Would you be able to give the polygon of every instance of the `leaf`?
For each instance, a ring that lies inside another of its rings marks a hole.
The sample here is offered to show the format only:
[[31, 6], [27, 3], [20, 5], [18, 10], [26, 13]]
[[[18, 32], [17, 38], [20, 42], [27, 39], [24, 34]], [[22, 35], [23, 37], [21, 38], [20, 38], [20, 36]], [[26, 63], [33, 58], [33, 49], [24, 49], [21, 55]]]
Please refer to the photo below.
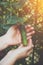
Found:
[[23, 23], [24, 21], [25, 20], [21, 17], [13, 16], [8, 17], [10, 16], [8, 16], [7, 20], [7, 24], [12, 24]]

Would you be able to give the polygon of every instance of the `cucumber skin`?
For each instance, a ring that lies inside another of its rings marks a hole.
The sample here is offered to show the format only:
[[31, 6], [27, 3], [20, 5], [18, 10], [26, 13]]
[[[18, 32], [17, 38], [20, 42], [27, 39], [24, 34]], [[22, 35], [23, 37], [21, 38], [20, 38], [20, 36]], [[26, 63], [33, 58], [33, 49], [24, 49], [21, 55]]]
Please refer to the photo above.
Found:
[[27, 39], [25, 28], [25, 27], [26, 26], [22, 25], [20, 31], [21, 31], [22, 41], [23, 45], [26, 46], [27, 46], [27, 42], [28, 44]]

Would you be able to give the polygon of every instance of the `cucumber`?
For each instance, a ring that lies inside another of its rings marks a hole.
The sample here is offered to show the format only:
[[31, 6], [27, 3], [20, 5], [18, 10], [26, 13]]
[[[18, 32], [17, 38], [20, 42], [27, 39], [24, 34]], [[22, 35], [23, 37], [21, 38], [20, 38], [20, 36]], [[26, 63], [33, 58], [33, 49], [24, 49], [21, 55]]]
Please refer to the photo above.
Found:
[[25, 28], [25, 26], [24, 25], [20, 25], [20, 30], [22, 38], [22, 42], [24, 46], [27, 46], [27, 42], [28, 44], [27, 39]]

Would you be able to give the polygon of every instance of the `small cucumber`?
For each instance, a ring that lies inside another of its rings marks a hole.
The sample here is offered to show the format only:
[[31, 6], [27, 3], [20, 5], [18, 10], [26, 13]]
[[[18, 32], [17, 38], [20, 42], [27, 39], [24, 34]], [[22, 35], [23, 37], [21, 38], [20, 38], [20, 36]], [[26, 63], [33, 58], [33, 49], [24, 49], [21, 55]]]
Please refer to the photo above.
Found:
[[20, 28], [22, 38], [22, 42], [24, 46], [27, 46], [27, 42], [28, 44], [27, 39], [25, 28], [25, 26], [24, 25], [21, 25]]

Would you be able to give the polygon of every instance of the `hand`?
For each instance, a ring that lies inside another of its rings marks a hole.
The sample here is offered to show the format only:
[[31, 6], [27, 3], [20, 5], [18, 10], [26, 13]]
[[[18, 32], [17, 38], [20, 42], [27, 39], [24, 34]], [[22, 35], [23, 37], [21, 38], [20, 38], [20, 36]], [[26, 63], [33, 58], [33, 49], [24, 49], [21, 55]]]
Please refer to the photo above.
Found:
[[23, 44], [20, 45], [16, 50], [12, 50], [9, 52], [13, 53], [11, 55], [15, 54], [16, 60], [29, 56], [32, 51], [34, 46], [33, 47], [32, 40], [33, 39], [29, 39], [28, 41], [28, 45], [27, 46], [23, 46]]
[[[15, 26], [10, 27], [6, 34], [0, 37], [0, 50], [2, 50], [6, 48], [10, 45], [20, 45], [22, 41], [21, 39], [21, 35], [20, 31], [17, 26], [13, 25]], [[27, 40], [32, 37], [33, 34], [35, 33], [34, 28], [29, 25], [26, 25], [25, 28], [26, 30]]]
[[[20, 31], [17, 26], [13, 25], [15, 26], [10, 27], [6, 34], [5, 33], [6, 43], [9, 45], [17, 45], [21, 44], [22, 39], [21, 41], [21, 35]], [[27, 25], [25, 26], [27, 37], [28, 40], [29, 38], [29, 36], [30, 38], [33, 33], [34, 35], [34, 28], [29, 25]]]
[[[19, 59], [29, 56], [32, 51], [33, 48], [32, 39], [29, 39], [28, 42], [28, 46], [25, 47], [21, 44], [16, 50], [12, 50], [8, 52], [6, 56], [1, 60], [0, 64], [3, 65], [12, 65]], [[6, 61], [7, 59], [7, 63]]]

